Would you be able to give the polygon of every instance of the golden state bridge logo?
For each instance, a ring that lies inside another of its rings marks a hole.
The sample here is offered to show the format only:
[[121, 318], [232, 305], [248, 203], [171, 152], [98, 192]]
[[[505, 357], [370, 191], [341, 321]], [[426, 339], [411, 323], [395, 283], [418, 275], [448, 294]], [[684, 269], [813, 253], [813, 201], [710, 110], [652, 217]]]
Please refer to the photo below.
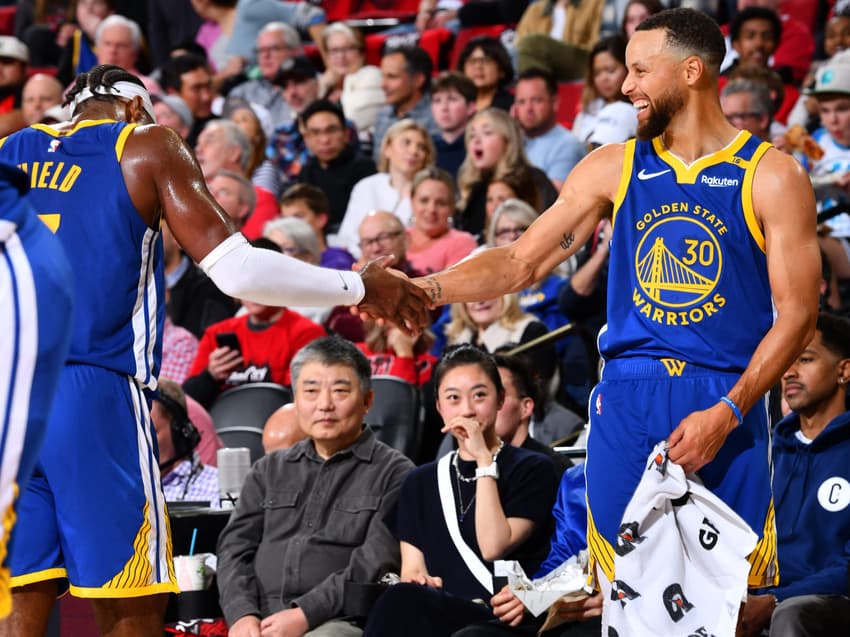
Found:
[[[665, 325], [686, 325], [700, 322], [715, 313], [726, 304], [725, 298], [716, 291], [723, 265], [722, 252], [715, 230], [721, 235], [727, 232], [726, 226], [712, 214], [710, 218], [697, 215], [691, 216], [666, 216], [650, 226], [639, 224], [638, 230], [646, 229], [637, 246], [635, 257], [636, 278], [639, 286], [633, 290], [633, 300], [638, 311], [652, 321]], [[697, 212], [683, 207], [680, 212]]]

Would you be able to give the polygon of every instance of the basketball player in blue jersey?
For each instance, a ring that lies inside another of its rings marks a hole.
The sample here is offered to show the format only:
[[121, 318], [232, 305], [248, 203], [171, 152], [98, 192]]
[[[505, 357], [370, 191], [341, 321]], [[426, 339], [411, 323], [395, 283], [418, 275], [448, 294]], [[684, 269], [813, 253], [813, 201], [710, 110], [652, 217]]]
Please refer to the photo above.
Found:
[[31, 189], [28, 200], [64, 246], [75, 277], [71, 286], [75, 303], [70, 351], [61, 375], [42, 450], [30, 482], [19, 498], [18, 523], [10, 552], [14, 611], [0, 626], [0, 635], [42, 636], [56, 595], [69, 588], [72, 594], [92, 599], [100, 633], [106, 637], [160, 637], [167, 594], [176, 591], [168, 530], [149, 409], [158, 371], [164, 314], [160, 224], [166, 220], [176, 240], [226, 294], [268, 305], [359, 305], [362, 311], [389, 318], [411, 330], [427, 323], [426, 296], [418, 287], [383, 270], [383, 263], [372, 264], [359, 274], [318, 268], [274, 252], [253, 249], [233, 228], [204, 185], [204, 178], [189, 148], [170, 128], [154, 125], [150, 98], [138, 79], [118, 67], [103, 65], [79, 77], [67, 96], [75, 112], [72, 120], [54, 127], [35, 125], [0, 141], [0, 157], [27, 172]]
[[716, 82], [725, 50], [722, 34], [710, 18], [694, 10], [676, 9], [657, 14], [643, 22], [626, 48], [628, 72], [622, 89], [638, 110], [638, 141], [603, 146], [586, 157], [570, 174], [557, 201], [513, 244], [483, 252], [443, 272], [415, 281], [428, 291], [433, 304], [483, 300], [525, 288], [542, 277], [585, 242], [603, 217], [613, 219], [608, 288], [608, 324], [598, 341], [605, 363], [601, 381], [589, 399], [591, 422], [586, 465], [589, 511], [588, 541], [599, 582], [614, 580], [613, 556], [623, 515], [655, 443], [667, 439], [670, 459], [701, 478], [710, 489], [742, 516], [761, 539], [751, 556], [750, 586], [764, 586], [776, 583], [775, 532], [770, 491], [769, 442], [764, 396], [811, 338], [816, 317], [820, 261], [815, 230], [815, 201], [804, 171], [796, 161], [728, 123], [720, 107]]
[[9, 534], [15, 519], [14, 500], [31, 473], [45, 432], [49, 410], [69, 346], [70, 328], [67, 318], [72, 309], [71, 288], [71, 270], [60, 243], [39, 220], [22, 196], [29, 188], [29, 178], [13, 166], [0, 162], [0, 471], [0, 513], [4, 519], [0, 531], [0, 618], [8, 615], [11, 605], [9, 569], [6, 563]]

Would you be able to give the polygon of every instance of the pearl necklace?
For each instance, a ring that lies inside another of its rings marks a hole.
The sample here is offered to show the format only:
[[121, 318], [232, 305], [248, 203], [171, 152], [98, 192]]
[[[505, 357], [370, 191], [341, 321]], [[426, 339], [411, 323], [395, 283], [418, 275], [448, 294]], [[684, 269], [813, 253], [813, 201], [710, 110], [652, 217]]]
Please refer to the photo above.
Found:
[[[456, 476], [458, 480], [468, 483], [472, 483], [477, 481], [477, 476], [467, 477], [461, 474], [459, 467], [459, 451], [456, 451], [452, 460]], [[493, 462], [495, 462], [504, 445], [504, 441], [499, 438], [499, 444], [496, 450], [492, 455]]]

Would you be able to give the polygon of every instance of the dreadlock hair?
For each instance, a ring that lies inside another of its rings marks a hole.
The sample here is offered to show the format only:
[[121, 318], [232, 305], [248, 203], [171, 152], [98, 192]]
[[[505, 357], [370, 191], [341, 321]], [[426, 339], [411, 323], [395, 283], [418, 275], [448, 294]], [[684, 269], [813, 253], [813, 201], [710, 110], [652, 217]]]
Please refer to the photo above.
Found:
[[110, 89], [117, 82], [130, 82], [144, 88], [144, 84], [134, 75], [121, 67], [114, 65], [105, 64], [97, 66], [86, 73], [82, 73], [78, 75], [73, 86], [67, 93], [63, 106], [72, 105], [76, 96], [86, 88], [91, 89], [94, 94], [91, 99], [112, 103], [118, 98], [112, 95], [101, 95], [94, 90], [100, 87]]

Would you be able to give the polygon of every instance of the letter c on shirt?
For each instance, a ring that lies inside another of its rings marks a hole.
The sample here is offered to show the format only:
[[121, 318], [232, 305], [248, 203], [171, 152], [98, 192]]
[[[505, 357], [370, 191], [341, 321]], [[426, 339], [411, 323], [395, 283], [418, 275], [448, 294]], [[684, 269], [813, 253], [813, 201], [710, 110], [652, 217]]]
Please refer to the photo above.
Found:
[[826, 510], [832, 512], [840, 511], [846, 508], [850, 503], [850, 484], [846, 479], [839, 477], [830, 477], [823, 482], [818, 489], [817, 494], [818, 500], [821, 506]]

